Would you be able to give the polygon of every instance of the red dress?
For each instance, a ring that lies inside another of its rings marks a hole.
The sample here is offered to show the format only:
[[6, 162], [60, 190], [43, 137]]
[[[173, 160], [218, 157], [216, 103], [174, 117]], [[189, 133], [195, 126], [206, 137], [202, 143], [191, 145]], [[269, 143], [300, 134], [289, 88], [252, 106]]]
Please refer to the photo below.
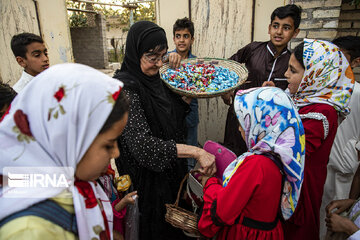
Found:
[[305, 148], [306, 153], [305, 160], [304, 179], [297, 207], [293, 215], [284, 225], [284, 231], [285, 239], [292, 240], [298, 240], [308, 239], [314, 240], [319, 239], [319, 227], [320, 222], [319, 218], [321, 202], [323, 193], [323, 188], [325, 183], [330, 152], [337, 129], [337, 114], [335, 110], [332, 106], [325, 104], [313, 104], [300, 108], [299, 114], [305, 114], [312, 112], [322, 113], [326, 118], [329, 124], [327, 137], [324, 140], [324, 125], [322, 120], [318, 120], [306, 118], [302, 120], [305, 132], [306, 143]]
[[282, 176], [276, 164], [270, 159], [261, 155], [253, 155], [246, 158], [242, 164], [233, 175], [227, 186], [223, 188], [220, 182], [217, 178], [213, 177], [208, 180], [204, 187], [204, 202], [203, 211], [198, 226], [200, 232], [207, 237], [213, 237], [218, 232], [216, 239], [245, 239], [249, 240], [256, 239], [283, 240], [283, 231], [280, 221], [275, 222], [273, 230], [261, 230], [249, 227], [242, 224], [245, 217], [258, 221], [270, 223], [275, 221], [278, 213], [280, 197]]

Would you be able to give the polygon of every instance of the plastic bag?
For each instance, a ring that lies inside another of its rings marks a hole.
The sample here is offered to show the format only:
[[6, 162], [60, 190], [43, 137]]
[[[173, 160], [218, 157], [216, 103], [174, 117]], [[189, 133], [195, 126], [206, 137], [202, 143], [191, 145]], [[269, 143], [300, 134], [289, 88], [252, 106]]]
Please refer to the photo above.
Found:
[[134, 205], [128, 205], [127, 208], [125, 219], [125, 227], [124, 231], [125, 235], [125, 240], [138, 240], [139, 238], [139, 213], [138, 202], [138, 198], [136, 198], [135, 201]]

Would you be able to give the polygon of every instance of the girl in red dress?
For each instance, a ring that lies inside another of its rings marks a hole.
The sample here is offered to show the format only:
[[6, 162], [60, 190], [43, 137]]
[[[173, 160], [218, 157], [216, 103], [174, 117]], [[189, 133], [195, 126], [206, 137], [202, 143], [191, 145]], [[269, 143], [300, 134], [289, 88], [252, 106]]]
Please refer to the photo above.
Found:
[[289, 67], [285, 75], [288, 79], [289, 84], [288, 88], [295, 104], [299, 107], [299, 113], [301, 117], [305, 131], [306, 139], [306, 162], [304, 174], [304, 181], [297, 209], [293, 215], [284, 225], [284, 231], [285, 239], [293, 240], [300, 239], [319, 239], [319, 215], [329, 156], [338, 125], [338, 114], [345, 115], [349, 112], [348, 105], [351, 95], [354, 83], [354, 77], [351, 69], [345, 57], [336, 45], [326, 41], [308, 39], [304, 39], [305, 42], [296, 47], [289, 61]]
[[299, 116], [293, 103], [286, 93], [278, 88], [265, 87], [238, 91], [234, 102], [234, 106], [240, 125], [240, 130], [249, 150], [235, 160], [225, 169], [222, 183], [215, 177], [203, 177], [202, 182], [204, 186], [204, 204], [202, 214], [198, 224], [199, 232], [207, 237], [216, 237], [216, 239], [245, 239], [250, 240], [254, 239], [283, 240], [283, 230], [279, 220], [281, 216], [287, 219], [291, 216], [296, 207], [302, 183], [303, 176], [305, 149], [305, 141], [304, 130]]

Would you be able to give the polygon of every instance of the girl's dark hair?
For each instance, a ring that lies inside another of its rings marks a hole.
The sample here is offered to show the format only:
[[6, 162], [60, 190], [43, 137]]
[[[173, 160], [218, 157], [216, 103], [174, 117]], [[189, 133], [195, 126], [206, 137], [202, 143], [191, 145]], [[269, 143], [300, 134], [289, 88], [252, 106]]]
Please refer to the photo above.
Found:
[[125, 113], [129, 111], [129, 102], [123, 90], [121, 90], [119, 95], [111, 112], [109, 116], [105, 122], [102, 128], [99, 133], [103, 133], [106, 131], [111, 128], [114, 123], [122, 119], [125, 114]]
[[303, 59], [304, 46], [304, 42], [301, 43], [295, 47], [294, 51], [293, 52], [295, 56], [295, 57], [304, 69], [305, 69], [305, 67]]
[[[4, 108], [4, 106], [6, 106], [10, 105], [10, 104], [17, 94], [8, 84], [2, 83], [0, 81], [0, 110]], [[1, 115], [0, 117], [1, 119]]]

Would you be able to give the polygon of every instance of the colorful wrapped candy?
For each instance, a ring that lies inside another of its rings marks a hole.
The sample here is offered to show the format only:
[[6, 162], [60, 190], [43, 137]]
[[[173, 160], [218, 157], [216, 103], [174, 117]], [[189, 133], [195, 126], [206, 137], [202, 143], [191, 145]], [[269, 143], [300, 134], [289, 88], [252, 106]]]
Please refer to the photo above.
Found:
[[236, 85], [238, 81], [239, 77], [235, 72], [223, 67], [210, 64], [199, 63], [195, 64], [187, 63], [183, 63], [180, 68], [176, 69], [168, 69], [163, 73], [161, 75], [162, 78], [172, 86], [183, 90], [195, 92], [199, 93], [204, 92], [212, 92], [221, 91], [227, 89]]

